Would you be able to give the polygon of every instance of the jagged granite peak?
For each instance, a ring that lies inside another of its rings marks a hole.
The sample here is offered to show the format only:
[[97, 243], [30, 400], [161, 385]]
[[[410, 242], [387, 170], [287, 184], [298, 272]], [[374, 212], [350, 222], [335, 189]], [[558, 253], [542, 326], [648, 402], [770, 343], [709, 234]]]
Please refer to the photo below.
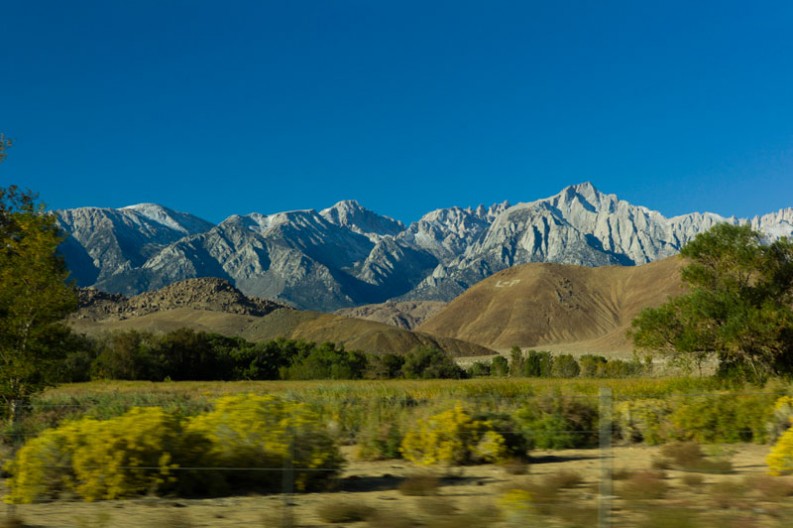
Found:
[[503, 211], [509, 207], [508, 201], [486, 207], [480, 205], [474, 209], [470, 208], [453, 207], [434, 210], [428, 213], [412, 224], [398, 236], [399, 240], [416, 247], [425, 250], [442, 262], [447, 262], [460, 255], [485, 232], [493, 220]]
[[66, 237], [60, 248], [79, 286], [93, 285], [126, 270], [136, 269], [162, 248], [188, 235], [210, 229], [213, 224], [192, 215], [176, 212], [166, 208], [145, 205], [119, 209], [87, 207], [55, 211], [56, 218]]
[[481, 236], [467, 247], [458, 257], [436, 268], [416, 289], [403, 298], [450, 300], [475, 283], [497, 272], [515, 265], [533, 262], [550, 262], [588, 266], [641, 264], [676, 254], [691, 238], [721, 222], [738, 223], [738, 219], [722, 217], [711, 213], [685, 215], [668, 219], [656, 211], [618, 199], [616, 195], [601, 193], [589, 181], [567, 187], [554, 196], [509, 207], [496, 216]]
[[119, 211], [134, 211], [147, 218], [153, 221], [181, 232], [187, 235], [203, 232], [213, 227], [212, 223], [190, 214], [176, 211], [160, 205], [151, 203], [143, 203], [122, 207]]
[[363, 207], [356, 200], [345, 200], [337, 203], [331, 207], [320, 211], [320, 215], [329, 222], [340, 227], [347, 228], [355, 232], [366, 235], [382, 236], [389, 235], [394, 236], [404, 230], [405, 226], [401, 222], [388, 217], [377, 214]]
[[793, 208], [746, 220], [727, 218], [711, 213], [694, 213], [670, 218], [599, 191], [590, 181], [567, 187], [552, 197], [511, 205], [506, 202], [489, 206], [443, 208], [430, 212], [408, 226], [365, 209], [357, 201], [345, 200], [319, 212], [311, 209], [265, 214], [232, 215], [218, 225], [154, 204], [140, 204], [120, 209], [84, 208], [56, 212], [60, 225], [68, 235], [60, 249], [80, 286], [92, 286], [112, 292], [133, 295], [187, 279], [214, 276], [229, 281], [247, 295], [274, 299], [301, 308], [331, 310], [398, 299], [450, 300], [475, 283], [505, 268], [528, 262], [553, 262], [591, 266], [641, 264], [675, 254], [693, 237], [720, 222], [749, 223], [771, 240], [793, 234]]
[[749, 223], [753, 229], [765, 234], [767, 239], [771, 241], [784, 237], [793, 238], [793, 208], [786, 208], [776, 212], [752, 218]]

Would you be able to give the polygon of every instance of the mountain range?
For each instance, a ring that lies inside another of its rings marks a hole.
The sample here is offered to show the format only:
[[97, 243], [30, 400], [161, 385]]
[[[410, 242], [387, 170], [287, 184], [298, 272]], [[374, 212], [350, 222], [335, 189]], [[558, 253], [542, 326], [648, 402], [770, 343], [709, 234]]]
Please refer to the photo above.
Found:
[[771, 239], [793, 235], [793, 207], [750, 219], [727, 218], [711, 213], [693, 213], [672, 218], [601, 192], [588, 182], [568, 187], [552, 197], [514, 205], [503, 203], [473, 208], [454, 207], [434, 210], [409, 226], [366, 209], [354, 201], [343, 201], [321, 211], [301, 210], [269, 214], [233, 215], [216, 225], [194, 216], [154, 204], [142, 204], [116, 209], [88, 207], [55, 211], [60, 226], [67, 236], [60, 249], [78, 285], [130, 296], [191, 278], [214, 277], [226, 280], [247, 295], [270, 299], [298, 308], [327, 311], [389, 301], [449, 301], [487, 277], [518, 264], [544, 262], [593, 266], [643, 264], [676, 254], [691, 238], [721, 222], [748, 223]]

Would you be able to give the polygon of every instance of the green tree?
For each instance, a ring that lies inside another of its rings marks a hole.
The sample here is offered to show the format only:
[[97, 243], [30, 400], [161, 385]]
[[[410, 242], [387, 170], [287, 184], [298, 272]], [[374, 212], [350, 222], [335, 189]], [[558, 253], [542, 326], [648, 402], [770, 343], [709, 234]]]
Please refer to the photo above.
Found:
[[76, 307], [76, 292], [67, 282], [68, 270], [56, 251], [62, 239], [54, 216], [44, 213], [43, 205], [36, 203], [36, 196], [15, 186], [0, 188], [0, 398], [11, 405], [10, 412], [14, 413], [14, 402], [21, 400], [57, 379], [57, 363], [65, 354], [71, 333], [61, 320]]
[[561, 354], [553, 359], [551, 372], [554, 377], [567, 378], [571, 378], [578, 377], [581, 371], [581, 367], [576, 360], [571, 354]]
[[466, 377], [465, 371], [457, 365], [454, 359], [441, 350], [437, 348], [429, 346], [419, 346], [410, 351], [406, 356], [402, 371], [405, 378], [412, 379], [462, 379]]
[[640, 349], [659, 351], [669, 356], [680, 365], [701, 367], [706, 358], [715, 354], [719, 361], [719, 373], [745, 375], [759, 381], [770, 375], [793, 375], [793, 242], [785, 238], [765, 245], [761, 235], [747, 226], [720, 224], [707, 232], [699, 235], [680, 252], [689, 261], [682, 272], [682, 279], [688, 287], [688, 293], [672, 299], [658, 308], [646, 309], [633, 321], [631, 333], [635, 345]]
[[3, 133], [0, 133], [0, 162], [4, 161], [7, 155], [5, 152], [6, 149], [12, 145], [12, 140], [8, 139]]
[[509, 373], [509, 366], [508, 361], [504, 356], [500, 356], [500, 355], [493, 358], [491, 362], [491, 375], [498, 377], [506, 377]]
[[300, 379], [304, 380], [317, 379], [361, 379], [367, 367], [367, 358], [363, 353], [356, 351], [346, 351], [343, 345], [327, 342], [322, 344], [314, 346], [306, 355], [293, 358], [291, 366], [281, 369], [283, 379]]
[[509, 374], [512, 377], [521, 377], [525, 376], [525, 357], [519, 346], [515, 345], [510, 349]]
[[392, 353], [386, 353], [384, 354], [373, 354], [368, 356], [366, 377], [372, 379], [393, 379], [402, 376], [402, 368], [405, 362], [405, 357]]

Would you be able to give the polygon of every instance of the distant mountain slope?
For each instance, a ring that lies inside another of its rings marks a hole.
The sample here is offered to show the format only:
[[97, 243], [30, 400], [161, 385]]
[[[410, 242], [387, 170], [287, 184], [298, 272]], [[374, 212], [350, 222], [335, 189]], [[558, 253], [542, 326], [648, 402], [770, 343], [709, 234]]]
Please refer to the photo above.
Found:
[[347, 348], [376, 354], [389, 353], [403, 354], [419, 346], [431, 346], [439, 348], [455, 356], [473, 356], [492, 355], [493, 351], [482, 346], [450, 338], [415, 332], [376, 322], [349, 318], [317, 312], [295, 310], [263, 299], [249, 298], [225, 281], [216, 279], [193, 279], [180, 282], [159, 290], [129, 298], [85, 289], [81, 294], [81, 309], [70, 317], [70, 323], [76, 330], [90, 334], [119, 330], [131, 330], [165, 332], [185, 327], [200, 331], [213, 332], [258, 341], [280, 338], [299, 339], [317, 342], [329, 341], [344, 344]]
[[678, 256], [656, 262], [632, 267], [618, 266], [591, 267], [542, 263], [519, 265], [501, 272], [475, 285], [417, 329], [436, 335], [456, 338], [503, 350], [515, 345], [524, 347], [583, 344], [578, 350], [608, 354], [630, 350], [631, 346], [625, 334], [632, 320], [642, 308], [659, 305], [668, 298], [684, 292], [680, 276], [682, 261]]
[[[120, 209], [97, 208], [92, 207], [55, 211], [60, 227], [69, 235], [60, 249], [74, 277], [80, 286], [102, 286], [107, 282], [113, 282], [114, 277], [140, 268], [151, 257], [168, 245], [190, 235], [210, 230], [212, 224], [192, 215], [181, 213], [153, 204], [141, 204]], [[113, 291], [145, 291], [149, 285], [145, 281], [142, 285], [131, 277], [126, 286], [119, 288], [107, 288]]]
[[270, 214], [233, 215], [217, 225], [151, 203], [117, 209], [82, 208], [55, 212], [68, 236], [61, 249], [78, 284], [129, 296], [190, 278], [215, 277], [226, 279], [248, 295], [273, 299], [301, 308], [327, 311], [394, 300], [428, 300], [449, 301], [483, 279], [512, 266], [532, 262], [550, 262], [591, 266], [643, 264], [675, 254], [693, 237], [720, 222], [749, 223], [770, 239], [793, 235], [793, 209], [786, 209], [746, 221], [707, 213], [697, 213], [671, 218], [600, 192], [589, 182], [568, 187], [548, 198], [511, 206], [505, 203], [469, 208], [454, 207], [432, 211], [407, 227], [397, 221], [368, 210], [353, 200], [343, 201], [321, 211], [305, 210]]
[[560, 194], [546, 199], [516, 205], [506, 209], [495, 217], [487, 230], [458, 257], [445, 265], [440, 265], [407, 298], [450, 300], [481, 280], [497, 272], [518, 264], [533, 262], [551, 262], [586, 266], [629, 265], [641, 264], [676, 254], [691, 238], [721, 222], [738, 223], [734, 218], [727, 219], [713, 214], [694, 214], [668, 219], [657, 212], [619, 200], [616, 196], [598, 192], [590, 182], [565, 188]]
[[390, 301], [385, 303], [342, 309], [335, 312], [336, 315], [379, 322], [406, 329], [412, 330], [444, 308], [446, 303], [435, 301], [406, 301], [398, 302]]

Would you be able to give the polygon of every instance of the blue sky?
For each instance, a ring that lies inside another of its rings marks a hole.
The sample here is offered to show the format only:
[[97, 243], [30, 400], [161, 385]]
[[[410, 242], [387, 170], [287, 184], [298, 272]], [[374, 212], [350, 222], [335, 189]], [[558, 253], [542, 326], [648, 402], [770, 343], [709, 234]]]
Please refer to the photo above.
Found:
[[34, 189], [51, 208], [124, 205], [152, 201], [217, 222], [231, 214], [325, 207], [341, 199], [355, 198], [368, 208], [408, 222], [437, 207], [528, 201], [554, 194], [567, 185], [589, 180], [601, 190], [670, 215], [706, 210], [726, 215], [751, 216], [793, 205], [793, 2], [562, 1], [318, 0], [265, 1], [139, 0], [131, 1], [27, 0], [5, 3], [0, 14], [0, 130], [17, 141], [0, 170], [0, 186], [14, 183]]

